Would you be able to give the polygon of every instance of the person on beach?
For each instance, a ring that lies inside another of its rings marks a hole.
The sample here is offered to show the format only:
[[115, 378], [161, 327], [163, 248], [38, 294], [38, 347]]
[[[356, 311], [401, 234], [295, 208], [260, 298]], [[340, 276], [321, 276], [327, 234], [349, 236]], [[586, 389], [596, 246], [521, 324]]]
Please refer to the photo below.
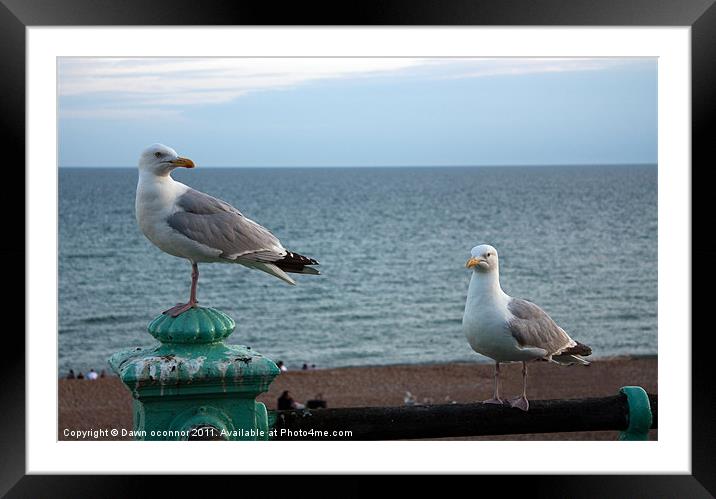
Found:
[[101, 378], [105, 378], [106, 376], [106, 371], [103, 369], [102, 369], [99, 376]]
[[289, 391], [284, 391], [278, 399], [277, 402], [277, 410], [291, 410], [294, 402], [290, 395]]
[[77, 379], [83, 379], [85, 378], [84, 374], [80, 371], [77, 376]]
[[66, 379], [75, 379], [76, 377], [73, 369], [70, 369], [68, 375], [67, 373]]
[[279, 360], [276, 364], [280, 371], [281, 372], [285, 372], [288, 370], [287, 368], [282, 360]]
[[277, 401], [277, 410], [285, 410], [302, 409], [306, 406], [295, 401], [291, 396], [289, 391], [284, 391]]
[[318, 393], [313, 399], [306, 401], [306, 406], [308, 409], [327, 408], [327, 403], [322, 394]]
[[95, 380], [98, 378], [98, 374], [94, 369], [90, 369], [90, 370], [87, 375], [87, 379], [90, 380]]

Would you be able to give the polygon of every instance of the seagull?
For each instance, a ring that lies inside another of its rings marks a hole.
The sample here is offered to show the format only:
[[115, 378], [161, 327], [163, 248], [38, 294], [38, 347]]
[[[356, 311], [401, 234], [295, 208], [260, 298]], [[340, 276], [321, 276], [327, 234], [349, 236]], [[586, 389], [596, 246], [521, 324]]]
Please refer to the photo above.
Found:
[[311, 265], [319, 265], [316, 260], [285, 249], [278, 239], [264, 227], [246, 217], [230, 204], [194, 189], [173, 179], [170, 174], [176, 167], [195, 168], [193, 160], [181, 157], [171, 148], [161, 144], [153, 144], [143, 151], [138, 162], [139, 176], [136, 194], [135, 208], [138, 225], [145, 236], [161, 250], [171, 255], [189, 260], [192, 266], [190, 296], [188, 303], [180, 303], [162, 313], [176, 317], [197, 305], [196, 291], [199, 274], [198, 263], [205, 262], [235, 263], [266, 272], [292, 285], [296, 282], [286, 273], [319, 274]]
[[484, 244], [473, 247], [466, 267], [473, 271], [469, 285], [463, 319], [463, 331], [473, 350], [495, 361], [494, 396], [484, 403], [504, 404], [499, 395], [499, 384], [500, 364], [507, 362], [522, 362], [523, 391], [521, 396], [509, 401], [510, 406], [527, 411], [529, 406], [526, 394], [527, 362], [540, 359], [566, 365], [577, 363], [584, 365], [590, 365], [583, 357], [592, 354], [591, 348], [574, 340], [538, 306], [528, 301], [507, 295], [500, 286], [498, 253], [494, 247]]

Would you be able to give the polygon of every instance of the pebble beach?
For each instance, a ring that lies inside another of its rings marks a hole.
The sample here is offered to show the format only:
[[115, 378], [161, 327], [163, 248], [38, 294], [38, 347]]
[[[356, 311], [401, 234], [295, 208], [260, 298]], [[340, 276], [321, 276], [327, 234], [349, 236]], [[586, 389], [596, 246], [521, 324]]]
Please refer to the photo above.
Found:
[[[329, 408], [358, 407], [402, 406], [407, 392], [411, 393], [417, 404], [473, 403], [491, 397], [493, 385], [493, 368], [491, 364], [467, 363], [446, 363], [440, 364], [398, 365], [371, 367], [349, 367], [330, 369], [291, 370], [281, 373], [272, 384], [269, 391], [259, 397], [269, 410], [276, 410], [276, 400], [284, 390], [289, 390], [295, 400], [302, 403], [320, 394]], [[529, 367], [528, 396], [531, 400], [614, 396], [622, 386], [637, 385], [654, 394], [658, 393], [656, 356], [645, 357], [618, 357], [595, 360], [588, 366], [563, 366], [542, 362], [531, 363]], [[95, 380], [60, 379], [58, 388], [59, 406], [58, 440], [127, 440], [131, 437], [76, 438], [71, 433], [81, 430], [132, 429], [132, 396], [115, 375]], [[615, 440], [618, 432], [575, 432], [569, 433], [506, 435], [491, 437], [464, 437], [456, 440]], [[521, 364], [509, 364], [502, 367], [502, 395], [510, 397], [518, 395], [521, 389]], [[649, 439], [656, 440], [658, 430], [651, 430]]]

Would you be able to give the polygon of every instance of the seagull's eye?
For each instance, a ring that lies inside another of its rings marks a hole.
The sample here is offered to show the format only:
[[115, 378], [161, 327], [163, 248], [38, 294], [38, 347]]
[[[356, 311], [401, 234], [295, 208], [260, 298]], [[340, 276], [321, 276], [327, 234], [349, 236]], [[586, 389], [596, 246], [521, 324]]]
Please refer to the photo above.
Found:
[[162, 153], [160, 152], [155, 152], [154, 156], [158, 158], [162, 157]]

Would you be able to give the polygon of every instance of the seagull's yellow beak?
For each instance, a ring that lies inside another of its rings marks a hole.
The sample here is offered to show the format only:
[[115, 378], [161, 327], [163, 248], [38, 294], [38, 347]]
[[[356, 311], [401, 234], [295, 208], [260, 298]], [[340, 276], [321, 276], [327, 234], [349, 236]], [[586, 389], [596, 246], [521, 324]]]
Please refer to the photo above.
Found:
[[472, 268], [478, 265], [482, 262], [482, 260], [476, 257], [472, 257], [467, 261], [466, 266], [466, 268]]
[[187, 158], [179, 157], [176, 159], [171, 161], [172, 164], [178, 167], [192, 168], [196, 167], [193, 161]]

